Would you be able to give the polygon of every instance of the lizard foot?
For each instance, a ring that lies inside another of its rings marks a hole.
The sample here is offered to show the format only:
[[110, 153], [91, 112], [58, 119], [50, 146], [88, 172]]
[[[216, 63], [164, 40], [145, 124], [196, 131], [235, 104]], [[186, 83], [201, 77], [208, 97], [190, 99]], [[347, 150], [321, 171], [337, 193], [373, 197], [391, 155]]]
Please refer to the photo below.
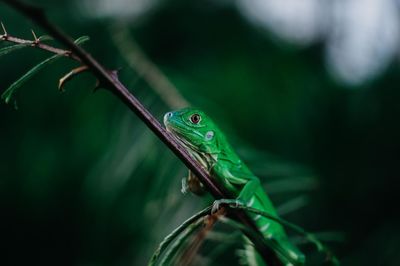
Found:
[[223, 205], [233, 205], [234, 203], [235, 207], [237, 207], [243, 205], [244, 205], [243, 202], [237, 199], [222, 199], [214, 201], [213, 206], [211, 212], [211, 214], [213, 214], [217, 212], [222, 206]]

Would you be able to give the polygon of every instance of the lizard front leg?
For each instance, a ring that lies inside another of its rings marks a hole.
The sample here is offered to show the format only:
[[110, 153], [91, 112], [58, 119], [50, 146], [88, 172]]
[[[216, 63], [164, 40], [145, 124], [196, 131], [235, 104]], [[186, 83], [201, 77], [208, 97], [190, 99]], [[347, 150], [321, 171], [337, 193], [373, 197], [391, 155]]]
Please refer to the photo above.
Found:
[[251, 202], [256, 192], [257, 188], [261, 187], [260, 186], [260, 181], [257, 179], [251, 179], [244, 185], [237, 198], [237, 200], [238, 200], [244, 203], [248, 206], [252, 206]]
[[[221, 184], [225, 187], [228, 191], [237, 195], [236, 199], [224, 199], [216, 200], [213, 205], [212, 211], [214, 212], [219, 209], [221, 204], [235, 204], [236, 206], [243, 205], [247, 205], [250, 201], [260, 183], [258, 179], [252, 175], [248, 173], [242, 172], [235, 173], [232, 167], [228, 167], [223, 164], [216, 164], [213, 168], [213, 173]], [[237, 188], [241, 188], [239, 192]]]
[[214, 213], [220, 209], [221, 205], [227, 205], [234, 204], [236, 207], [241, 206], [245, 206], [252, 207], [252, 205], [254, 201], [254, 197], [256, 189], [260, 186], [260, 183], [258, 179], [252, 179], [247, 182], [242, 189], [236, 199], [222, 199], [214, 201], [212, 211], [212, 213]]
[[189, 191], [199, 196], [203, 196], [206, 192], [204, 185], [202, 184], [198, 178], [194, 175], [192, 171], [189, 170], [188, 175], [188, 176], [182, 179], [182, 185], [181, 192], [185, 194], [188, 190]]

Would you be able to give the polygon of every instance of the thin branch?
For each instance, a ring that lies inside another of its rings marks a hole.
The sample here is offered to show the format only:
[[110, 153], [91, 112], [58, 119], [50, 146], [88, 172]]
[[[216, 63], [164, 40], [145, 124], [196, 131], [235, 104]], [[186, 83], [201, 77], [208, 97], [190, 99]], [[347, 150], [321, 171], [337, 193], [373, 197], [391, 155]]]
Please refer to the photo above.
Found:
[[[36, 36], [32, 30], [32, 32], [35, 38], [35, 40], [29, 40], [16, 37], [10, 35], [6, 32], [2, 35], [0, 35], [0, 40], [12, 43], [18, 44], [22, 44], [36, 48], [50, 52], [54, 54], [64, 55], [62, 56], [68, 57], [79, 62], [81, 62], [80, 58], [74, 55], [71, 51], [58, 48], [45, 44], [40, 41], [40, 36], [38, 39]], [[4, 27], [3, 23], [0, 24]], [[2, 29], [5, 31], [5, 28]]]
[[[120, 81], [115, 73], [108, 70], [103, 66], [82, 48], [74, 44], [73, 40], [63, 33], [51, 23], [47, 19], [42, 9], [31, 6], [15, 0], [1, 0], [28, 17], [48, 32], [51, 36], [70, 49], [72, 53], [80, 59], [82, 63], [86, 65], [100, 81], [101, 85], [109, 90], [114, 94], [134, 112], [180, 159], [201, 181], [206, 186], [208, 190], [216, 199], [227, 198], [232, 198], [229, 194], [217, 185], [213, 181], [205, 170], [193, 159], [190, 156], [184, 148], [179, 144], [173, 138], [150, 113], [128, 90]], [[264, 239], [254, 223], [247, 214], [241, 211], [234, 211], [233, 213], [238, 220], [246, 226], [258, 232], [256, 235], [252, 234], [246, 234], [269, 265], [282, 265], [274, 251], [266, 245]]]

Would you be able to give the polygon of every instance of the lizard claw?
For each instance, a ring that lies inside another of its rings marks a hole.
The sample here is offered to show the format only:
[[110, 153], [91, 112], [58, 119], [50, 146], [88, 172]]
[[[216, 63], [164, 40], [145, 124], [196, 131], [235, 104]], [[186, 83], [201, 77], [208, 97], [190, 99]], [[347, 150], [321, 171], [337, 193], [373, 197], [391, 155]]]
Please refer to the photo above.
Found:
[[217, 201], [214, 201], [211, 211], [211, 214], [215, 214], [220, 208], [221, 203], [220, 200], [215, 200]]
[[244, 205], [242, 201], [237, 199], [222, 199], [214, 201], [213, 206], [211, 212], [211, 214], [213, 214], [217, 212], [221, 207], [221, 205], [235, 205], [231, 207], [236, 207], [236, 208], [240, 206]]

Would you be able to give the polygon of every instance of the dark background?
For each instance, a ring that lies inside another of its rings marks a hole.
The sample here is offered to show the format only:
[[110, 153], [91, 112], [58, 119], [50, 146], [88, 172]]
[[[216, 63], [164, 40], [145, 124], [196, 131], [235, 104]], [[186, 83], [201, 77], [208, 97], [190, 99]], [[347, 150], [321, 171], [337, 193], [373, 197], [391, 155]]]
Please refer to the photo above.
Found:
[[[122, 25], [129, 27], [132, 35], [148, 56], [167, 76], [187, 101], [204, 110], [218, 122], [243, 158], [261, 179], [277, 206], [293, 210], [282, 217], [320, 235], [333, 250], [344, 265], [400, 265], [399, 192], [398, 171], [399, 159], [400, 71], [395, 57], [385, 69], [357, 82], [347, 82], [329, 70], [325, 52], [328, 36], [321, 37], [305, 45], [285, 40], [246, 19], [238, 7], [225, 1], [175, 1], [159, 1], [138, 16], [115, 13], [106, 16], [96, 11], [96, 1], [36, 1], [37, 5], [43, 6], [52, 21], [74, 38], [87, 34], [92, 39], [83, 46], [109, 68], [121, 68], [121, 79], [161, 122], [164, 113], [171, 109], [137, 73], [128, 66], [124, 56], [119, 53], [111, 36]], [[91, 93], [96, 80], [89, 74], [83, 74], [67, 84], [65, 94], [57, 91], [58, 79], [76, 65], [66, 58], [44, 69], [17, 92], [18, 111], [4, 103], [0, 103], [0, 221], [1, 265], [144, 265], [159, 242], [175, 227], [207, 204], [201, 199], [180, 193], [180, 180], [186, 173], [184, 166], [143, 124], [139, 119], [109, 93], [103, 90]], [[9, 85], [36, 64], [50, 55], [45, 52], [27, 48], [0, 58], [0, 89], [3, 93]], [[30, 28], [43, 35], [38, 27], [0, 2], [0, 17], [10, 34], [31, 39]]]

